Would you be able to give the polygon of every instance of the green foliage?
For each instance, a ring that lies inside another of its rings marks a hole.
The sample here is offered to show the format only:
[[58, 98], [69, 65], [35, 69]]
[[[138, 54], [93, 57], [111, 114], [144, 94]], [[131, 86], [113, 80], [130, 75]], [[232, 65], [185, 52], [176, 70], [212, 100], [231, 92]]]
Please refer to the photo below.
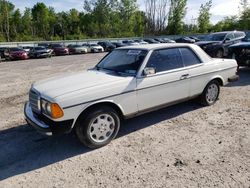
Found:
[[199, 32], [202, 33], [207, 33], [209, 29], [210, 27], [211, 29], [210, 19], [211, 13], [210, 15], [210, 10], [212, 6], [212, 0], [209, 0], [205, 5], [201, 4], [199, 12], [198, 20], [198, 24]]
[[241, 0], [239, 7], [239, 14], [235, 16], [226, 17], [221, 21], [214, 25], [210, 24], [210, 11], [212, 4], [212, 0], [200, 6], [198, 21], [198, 25], [192, 24], [185, 24], [183, 20], [186, 14], [186, 8], [187, 0], [145, 0], [146, 6], [145, 12], [138, 9], [137, 0], [87, 0], [83, 1], [83, 11], [79, 11], [75, 9], [70, 9], [66, 12], [55, 12], [54, 7], [48, 7], [43, 3], [36, 3], [32, 8], [27, 8], [22, 12], [18, 9], [10, 2], [6, 0], [0, 0], [0, 41], [21, 41], [44, 40], [73, 40], [90, 38], [111, 37], [133, 37], [138, 36], [142, 37], [146, 34], [148, 35], [171, 34], [186, 34], [203, 33], [226, 30], [250, 30], [250, 9], [248, 5], [248, 0]]
[[187, 0], [171, 0], [169, 14], [167, 30], [168, 35], [169, 34], [181, 34], [184, 32], [183, 27], [184, 23], [183, 22], [183, 18], [185, 17], [186, 13], [186, 8]]

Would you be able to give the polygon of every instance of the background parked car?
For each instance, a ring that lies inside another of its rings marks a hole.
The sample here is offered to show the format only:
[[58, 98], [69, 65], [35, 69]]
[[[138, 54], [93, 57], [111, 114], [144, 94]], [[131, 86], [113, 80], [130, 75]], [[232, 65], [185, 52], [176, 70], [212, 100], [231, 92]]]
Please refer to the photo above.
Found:
[[168, 38], [163, 38], [161, 39], [165, 41], [165, 43], [177, 43], [175, 41]]
[[179, 38], [175, 40], [177, 44], [178, 43], [191, 43], [189, 44], [195, 43], [195, 40], [188, 37], [183, 37]]
[[38, 46], [42, 46], [46, 48], [50, 48], [50, 44], [48, 43], [38, 43]]
[[208, 35], [205, 39], [205, 41], [201, 41], [196, 43], [198, 45], [212, 57], [219, 57], [217, 58], [227, 57], [228, 55], [228, 50], [229, 46], [240, 42], [245, 36], [245, 33], [240, 31], [227, 31], [225, 32], [219, 32]]
[[127, 44], [125, 45], [130, 46], [139, 45], [139, 43], [132, 40], [123, 40], [122, 43]]
[[83, 44], [83, 46], [87, 47], [87, 51], [89, 52], [96, 53], [100, 52], [104, 52], [104, 48], [101, 46], [97, 44], [94, 43], [90, 44], [92, 43], [88, 44]]
[[137, 39], [133, 41], [140, 44], [140, 45], [144, 44], [148, 44], [149, 43], [141, 39]]
[[199, 42], [200, 40], [200, 39], [194, 36], [190, 36], [188, 37], [192, 39], [196, 41], [194, 42]]
[[79, 45], [68, 45], [69, 53], [70, 54], [83, 54], [88, 52], [88, 51], [87, 47], [86, 47]]
[[4, 55], [6, 60], [20, 60], [18, 59], [23, 60], [28, 59], [29, 57], [26, 51], [25, 52], [22, 48], [18, 48], [17, 47], [13, 48], [9, 48], [5, 50]]
[[247, 33], [247, 34], [243, 40], [242, 38], [242, 42], [229, 46], [229, 57], [237, 60], [238, 66], [250, 66], [250, 33]]
[[113, 42], [111, 43], [117, 47], [115, 48], [122, 47], [127, 46], [127, 45], [121, 42]]
[[154, 40], [159, 42], [162, 43], [166, 43], [165, 40], [164, 40], [160, 38], [154, 38]]
[[21, 48], [25, 51], [26, 51], [28, 55], [30, 51], [33, 47], [29, 46], [21, 46], [23, 47], [19, 47]]
[[56, 55], [69, 55], [69, 49], [63, 45], [59, 44], [51, 44], [51, 49], [53, 50], [53, 54]]
[[117, 47], [115, 45], [108, 41], [100, 41], [102, 42], [98, 42], [97, 44], [103, 47], [104, 51], [110, 52], [111, 51], [115, 49]]
[[29, 54], [30, 58], [40, 58], [47, 57], [51, 57], [52, 55], [53, 50], [52, 49], [48, 49], [43, 46], [36, 46], [38, 47], [34, 47], [30, 50]]
[[8, 50], [8, 47], [0, 47], [0, 55], [2, 59], [6, 57], [5, 56], [4, 53], [7, 48]]
[[142, 39], [145, 41], [150, 44], [154, 44], [161, 43], [155, 40], [150, 38], [145, 38], [147, 39]]

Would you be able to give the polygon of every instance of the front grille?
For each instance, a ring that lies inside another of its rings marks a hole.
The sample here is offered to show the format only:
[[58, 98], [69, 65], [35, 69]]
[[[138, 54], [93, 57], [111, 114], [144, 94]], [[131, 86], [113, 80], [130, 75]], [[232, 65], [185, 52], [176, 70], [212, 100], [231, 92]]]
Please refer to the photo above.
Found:
[[30, 90], [29, 95], [29, 100], [32, 111], [36, 112], [40, 112], [40, 106], [39, 102], [40, 104], [40, 99], [38, 98], [40, 98], [38, 93], [32, 90]]

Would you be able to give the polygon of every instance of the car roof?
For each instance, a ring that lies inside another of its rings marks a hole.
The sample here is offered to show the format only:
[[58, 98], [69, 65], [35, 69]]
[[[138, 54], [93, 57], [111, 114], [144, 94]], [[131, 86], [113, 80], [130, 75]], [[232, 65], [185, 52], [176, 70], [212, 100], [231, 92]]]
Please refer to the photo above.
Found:
[[212, 34], [222, 34], [235, 33], [245, 33], [242, 31], [221, 31], [223, 32], [219, 32], [211, 33]]
[[161, 43], [159, 44], [145, 44], [133, 46], [127, 46], [118, 48], [121, 49], [135, 49], [150, 50], [154, 50], [164, 48], [179, 47], [190, 47], [194, 46], [194, 44], [178, 43]]

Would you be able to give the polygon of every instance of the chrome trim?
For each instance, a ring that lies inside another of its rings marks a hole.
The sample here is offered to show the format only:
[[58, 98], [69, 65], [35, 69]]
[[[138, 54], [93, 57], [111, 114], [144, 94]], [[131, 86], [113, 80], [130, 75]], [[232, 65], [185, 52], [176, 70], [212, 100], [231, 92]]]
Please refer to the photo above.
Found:
[[41, 106], [40, 102], [41, 96], [40, 98], [40, 93], [33, 88], [31, 88], [29, 92], [29, 100], [32, 110], [38, 113], [42, 112], [41, 111]]
[[43, 121], [39, 120], [33, 112], [29, 102], [28, 101], [25, 105], [24, 110], [25, 118], [28, 123], [29, 124], [31, 125], [39, 132], [46, 135], [51, 136], [52, 134], [52, 132], [49, 126], [50, 125], [45, 124]]

